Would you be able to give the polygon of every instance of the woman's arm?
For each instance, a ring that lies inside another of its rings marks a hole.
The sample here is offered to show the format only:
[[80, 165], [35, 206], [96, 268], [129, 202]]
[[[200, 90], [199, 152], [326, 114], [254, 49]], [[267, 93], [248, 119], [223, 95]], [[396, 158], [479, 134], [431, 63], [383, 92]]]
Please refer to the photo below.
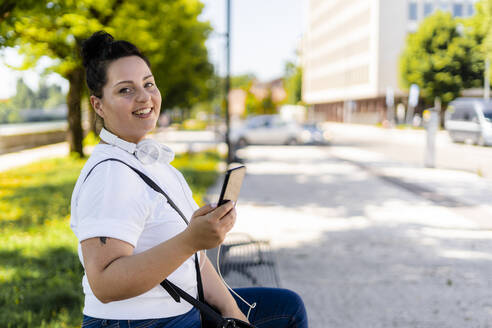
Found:
[[246, 317], [240, 310], [235, 300], [220, 278], [218, 274], [209, 259], [205, 255], [205, 262], [201, 270], [202, 280], [203, 280], [204, 296], [206, 301], [218, 309], [224, 317], [230, 317], [239, 319], [244, 321], [248, 321]]
[[236, 213], [233, 204], [229, 202], [217, 208], [208, 205], [199, 209], [194, 213], [189, 226], [183, 232], [168, 240], [144, 252], [133, 255], [133, 246], [119, 239], [101, 237], [88, 239], [81, 242], [85, 270], [92, 290], [97, 298], [104, 303], [131, 298], [139, 295], [153, 288], [178, 268], [185, 261], [197, 251], [215, 247], [222, 242], [227, 232], [233, 227], [236, 217]]

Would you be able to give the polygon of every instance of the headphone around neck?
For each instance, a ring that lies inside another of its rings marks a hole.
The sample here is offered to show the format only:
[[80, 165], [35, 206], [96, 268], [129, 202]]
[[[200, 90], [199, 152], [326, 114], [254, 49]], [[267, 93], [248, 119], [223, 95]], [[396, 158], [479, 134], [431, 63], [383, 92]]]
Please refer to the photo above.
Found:
[[167, 164], [173, 161], [175, 155], [172, 149], [152, 139], [144, 139], [137, 144], [125, 141], [126, 140], [121, 139], [112, 133], [108, 131], [103, 127], [101, 130], [99, 135], [102, 140], [107, 143], [122, 149], [135, 156], [142, 164], [151, 164], [157, 162], [164, 164]]

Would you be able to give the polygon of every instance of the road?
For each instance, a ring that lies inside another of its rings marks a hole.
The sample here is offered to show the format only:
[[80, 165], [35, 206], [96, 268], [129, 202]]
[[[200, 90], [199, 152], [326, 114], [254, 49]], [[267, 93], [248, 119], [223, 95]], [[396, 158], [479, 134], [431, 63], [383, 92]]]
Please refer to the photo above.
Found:
[[[382, 154], [389, 159], [423, 167], [426, 142], [425, 130], [408, 130], [386, 129], [365, 125], [327, 123], [326, 125], [333, 135], [333, 145], [355, 147], [369, 151]], [[445, 131], [440, 131], [436, 140], [436, 164], [437, 168], [460, 170], [474, 173], [492, 179], [492, 147], [482, 147], [470, 145], [452, 143]], [[171, 131], [163, 130], [155, 136], [159, 141], [171, 143], [175, 146], [177, 151], [187, 150], [191, 147], [199, 150], [216, 142], [216, 135], [211, 131]], [[44, 122], [44, 123], [0, 125], [0, 136], [5, 135], [65, 128], [67, 122]]]
[[[348, 146], [355, 147], [369, 151], [382, 154], [389, 159], [419, 166], [424, 166], [424, 157], [426, 145], [426, 135], [424, 130], [407, 130], [385, 129], [372, 126], [347, 124], [328, 123], [327, 126], [333, 135], [333, 144], [337, 146]], [[488, 178], [492, 178], [492, 147], [482, 147], [471, 145], [452, 143], [445, 131], [440, 131], [436, 139], [436, 168], [461, 170], [474, 173]]]

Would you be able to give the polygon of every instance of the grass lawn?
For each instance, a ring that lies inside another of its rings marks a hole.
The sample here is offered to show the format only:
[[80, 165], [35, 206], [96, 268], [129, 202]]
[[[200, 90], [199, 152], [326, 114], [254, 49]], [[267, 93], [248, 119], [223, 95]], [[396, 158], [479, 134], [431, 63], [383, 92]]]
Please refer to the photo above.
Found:
[[[19, 168], [0, 173], [0, 327], [81, 327], [83, 297], [81, 283], [83, 272], [77, 256], [77, 241], [69, 227], [70, 211], [69, 207], [71, 194], [77, 178], [86, 160], [68, 157], [43, 161]], [[202, 206], [202, 199], [207, 189], [218, 177], [217, 167], [221, 156], [213, 152], [178, 155], [172, 164], [182, 172], [194, 193], [195, 200]]]

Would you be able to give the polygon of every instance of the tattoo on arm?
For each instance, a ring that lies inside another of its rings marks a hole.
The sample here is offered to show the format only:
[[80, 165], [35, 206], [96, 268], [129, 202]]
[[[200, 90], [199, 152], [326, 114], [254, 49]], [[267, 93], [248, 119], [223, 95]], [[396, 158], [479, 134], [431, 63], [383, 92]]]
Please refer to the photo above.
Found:
[[105, 245], [106, 243], [107, 237], [100, 237], [100, 239], [101, 243]]

